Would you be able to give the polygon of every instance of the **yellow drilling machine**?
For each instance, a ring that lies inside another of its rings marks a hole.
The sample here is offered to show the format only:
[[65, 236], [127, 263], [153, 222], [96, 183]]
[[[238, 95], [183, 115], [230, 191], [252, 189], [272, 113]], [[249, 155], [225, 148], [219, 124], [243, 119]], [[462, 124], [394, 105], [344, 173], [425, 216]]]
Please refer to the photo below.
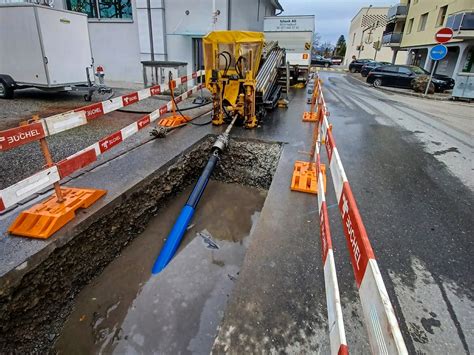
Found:
[[212, 124], [219, 125], [231, 121], [234, 116], [238, 115], [237, 122], [242, 124], [247, 128], [255, 128], [268, 108], [273, 108], [278, 100], [282, 89], [278, 84], [280, 70], [283, 66], [285, 61], [285, 51], [281, 49], [274, 43], [269, 46], [269, 50], [264, 50], [264, 34], [259, 32], [239, 31], [212, 31], [203, 38], [203, 45], [206, 85], [212, 94], [213, 102], [213, 111]]

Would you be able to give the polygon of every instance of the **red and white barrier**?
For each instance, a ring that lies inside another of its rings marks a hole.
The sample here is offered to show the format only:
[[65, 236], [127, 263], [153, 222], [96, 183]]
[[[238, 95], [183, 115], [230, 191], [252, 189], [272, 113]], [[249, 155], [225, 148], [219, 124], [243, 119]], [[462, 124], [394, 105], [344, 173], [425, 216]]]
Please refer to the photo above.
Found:
[[[95, 119], [108, 113], [133, 104], [137, 102], [152, 96], [158, 95], [169, 89], [168, 83], [147, 88], [108, 100], [75, 109], [75, 110], [41, 119], [21, 127], [0, 131], [0, 151], [6, 150], [55, 134], [83, 125], [87, 124], [89, 120]], [[202, 70], [174, 80], [174, 84], [179, 83], [184, 83], [199, 76], [204, 75], [204, 71]]]
[[[56, 166], [43, 170], [19, 182], [0, 191], [0, 212], [31, 196], [36, 193], [78, 170], [96, 161], [98, 156], [109, 150], [158, 119], [162, 115], [172, 110], [172, 103], [170, 100], [167, 104], [116, 132], [115, 132], [95, 143], [57, 163]], [[204, 87], [204, 84], [199, 84], [181, 95], [175, 98], [176, 102], [180, 102]], [[39, 133], [43, 123], [39, 122], [35, 126]]]
[[316, 149], [316, 168], [318, 180], [318, 204], [320, 228], [320, 233], [323, 263], [328, 316], [329, 334], [331, 350], [331, 354], [348, 354], [348, 348], [345, 333], [342, 312], [340, 296], [332, 245], [328, 214], [324, 189], [324, 181], [320, 166], [320, 142], [319, 131], [315, 149]]
[[327, 118], [327, 110], [322, 91], [321, 95], [323, 107], [323, 113], [321, 125], [321, 136], [325, 143], [333, 183], [342, 220], [344, 232], [350, 254], [356, 282], [358, 288], [371, 348], [373, 354], [408, 354], [397, 320], [382, 278], [370, 243], [345, 172]]

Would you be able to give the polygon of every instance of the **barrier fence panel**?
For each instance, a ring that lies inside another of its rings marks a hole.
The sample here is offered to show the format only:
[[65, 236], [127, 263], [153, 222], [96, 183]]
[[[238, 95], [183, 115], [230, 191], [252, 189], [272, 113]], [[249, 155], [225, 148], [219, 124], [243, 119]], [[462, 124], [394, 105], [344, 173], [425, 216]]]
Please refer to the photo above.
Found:
[[350, 254], [353, 269], [362, 307], [372, 353], [377, 354], [408, 354], [407, 350], [392, 306], [382, 278], [367, 234], [339, 155], [328, 119], [328, 113], [322, 90], [319, 87], [322, 106], [322, 119], [319, 127], [321, 138], [325, 145], [329, 163], [330, 170], [343, 225], [343, 229]]
[[328, 317], [329, 334], [331, 350], [331, 354], [348, 354], [348, 348], [345, 334], [341, 303], [335, 263], [334, 259], [329, 221], [326, 201], [325, 196], [325, 188], [323, 172], [321, 168], [320, 157], [320, 148], [319, 123], [315, 129], [318, 132], [315, 147], [315, 153], [316, 169], [318, 181], [318, 208], [319, 214], [320, 234], [325, 285]]
[[[107, 100], [78, 108], [71, 111], [44, 118], [38, 120], [16, 128], [0, 131], [0, 151], [5, 151], [24, 144], [80, 126], [87, 124], [89, 120], [98, 118], [108, 113], [133, 104], [149, 97], [158, 95], [169, 89], [168, 83], [147, 88]], [[205, 74], [203, 70], [178, 78], [172, 81], [172, 85], [176, 85], [176, 83], [186, 83], [188, 80], [195, 79]]]
[[[62, 160], [54, 165], [12, 185], [0, 191], [0, 213], [47, 187], [78, 170], [96, 161], [98, 156], [104, 153], [147, 126], [158, 119], [162, 115], [171, 111], [172, 103], [170, 100], [168, 103], [118, 131], [113, 133], [89, 146]], [[19, 130], [16, 134], [24, 134], [24, 132], [31, 132], [31, 128], [37, 131], [38, 135], [44, 138], [40, 127], [44, 127], [44, 120], [21, 128], [26, 128], [26, 130]], [[204, 87], [202, 83], [176, 97], [176, 101], [180, 102]], [[14, 143], [7, 143], [13, 146]]]

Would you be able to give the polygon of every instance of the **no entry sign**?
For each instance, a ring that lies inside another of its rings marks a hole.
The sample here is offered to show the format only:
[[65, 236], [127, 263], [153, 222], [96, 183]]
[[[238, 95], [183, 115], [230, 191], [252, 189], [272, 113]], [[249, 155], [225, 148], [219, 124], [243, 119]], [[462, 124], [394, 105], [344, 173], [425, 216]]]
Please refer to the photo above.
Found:
[[445, 27], [437, 31], [436, 35], [435, 36], [435, 40], [439, 43], [445, 43], [452, 39], [453, 35], [453, 30], [450, 28]]

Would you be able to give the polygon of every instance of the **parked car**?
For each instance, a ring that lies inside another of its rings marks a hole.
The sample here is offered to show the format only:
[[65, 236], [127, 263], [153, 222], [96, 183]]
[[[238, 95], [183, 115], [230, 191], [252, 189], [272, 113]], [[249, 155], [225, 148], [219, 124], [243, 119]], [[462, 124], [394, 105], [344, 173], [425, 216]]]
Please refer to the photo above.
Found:
[[[378, 67], [369, 72], [366, 82], [371, 84], [375, 87], [384, 86], [388, 86], [413, 89], [413, 80], [418, 76], [431, 74], [427, 71], [417, 66], [399, 65], [387, 65]], [[454, 87], [455, 81], [446, 75], [434, 74], [432, 81], [437, 92], [441, 92], [452, 89]]]
[[371, 59], [355, 59], [357, 60], [353, 60], [349, 65], [349, 71], [352, 73], [360, 72], [362, 67], [366, 64], [374, 61]]
[[311, 63], [313, 65], [320, 65], [326, 67], [326, 68], [332, 65], [332, 64], [331, 60], [321, 56], [317, 55], [312, 58]]
[[361, 69], [360, 72], [362, 77], [367, 77], [368, 73], [375, 68], [378, 67], [385, 65], [389, 65], [392, 63], [388, 62], [378, 62], [372, 61], [374, 62], [369, 62], [364, 65]]
[[342, 63], [343, 59], [342, 57], [332, 57], [331, 60], [332, 64], [335, 65], [340, 65]]

